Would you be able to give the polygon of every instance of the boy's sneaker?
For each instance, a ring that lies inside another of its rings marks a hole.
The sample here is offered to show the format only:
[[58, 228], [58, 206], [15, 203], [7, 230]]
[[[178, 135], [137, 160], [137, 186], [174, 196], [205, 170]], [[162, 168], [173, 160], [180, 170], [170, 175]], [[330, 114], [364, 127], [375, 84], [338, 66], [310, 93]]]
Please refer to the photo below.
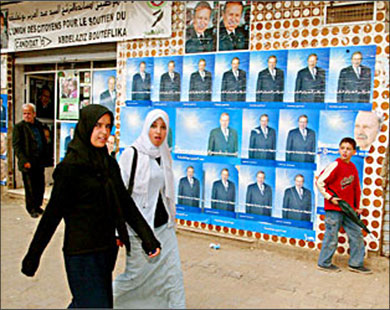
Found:
[[329, 265], [331, 266], [325, 266], [317, 265], [318, 269], [323, 270], [321, 271], [332, 272], [336, 272], [336, 273], [341, 271], [341, 269], [335, 265], [333, 264]]
[[359, 267], [348, 266], [348, 268], [350, 271], [364, 274], [371, 274], [373, 273], [370, 269], [363, 266]]

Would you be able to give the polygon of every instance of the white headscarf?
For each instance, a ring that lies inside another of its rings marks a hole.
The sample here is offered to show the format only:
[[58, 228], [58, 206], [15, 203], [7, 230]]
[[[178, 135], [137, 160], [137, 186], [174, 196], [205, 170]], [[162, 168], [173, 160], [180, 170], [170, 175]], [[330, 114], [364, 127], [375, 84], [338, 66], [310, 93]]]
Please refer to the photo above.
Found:
[[[167, 141], [169, 130], [169, 118], [166, 112], [160, 109], [156, 109], [149, 112], [146, 117], [141, 134], [133, 144], [139, 152], [153, 158], [161, 157], [161, 165], [164, 172], [165, 182], [165, 195], [168, 200], [169, 207], [175, 209], [174, 198], [174, 181], [172, 167], [172, 160]], [[150, 160], [144, 160], [148, 157], [139, 156], [138, 159], [133, 192], [143, 195], [147, 193], [150, 176]], [[157, 147], [150, 142], [149, 131], [151, 126], [159, 117], [165, 122], [167, 130], [167, 135], [161, 146]], [[174, 210], [170, 210], [174, 213]]]

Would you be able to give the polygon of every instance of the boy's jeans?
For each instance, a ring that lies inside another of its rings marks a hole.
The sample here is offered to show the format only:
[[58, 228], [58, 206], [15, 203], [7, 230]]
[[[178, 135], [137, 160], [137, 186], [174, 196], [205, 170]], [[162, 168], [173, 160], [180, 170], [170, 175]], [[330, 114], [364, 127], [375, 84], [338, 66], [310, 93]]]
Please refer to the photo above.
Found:
[[347, 234], [349, 241], [350, 253], [349, 266], [355, 267], [359, 267], [363, 266], [365, 250], [363, 236], [360, 227], [348, 217], [341, 212], [337, 211], [326, 211], [326, 217], [325, 221], [326, 229], [318, 262], [318, 265], [326, 267], [331, 266], [332, 258], [337, 248], [338, 242], [338, 233], [341, 225], [342, 225]]

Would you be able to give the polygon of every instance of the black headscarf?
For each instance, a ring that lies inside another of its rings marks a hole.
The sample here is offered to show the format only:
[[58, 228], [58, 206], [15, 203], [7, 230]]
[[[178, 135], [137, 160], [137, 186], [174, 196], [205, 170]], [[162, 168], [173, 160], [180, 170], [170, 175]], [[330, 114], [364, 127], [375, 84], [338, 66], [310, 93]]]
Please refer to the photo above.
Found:
[[93, 104], [83, 108], [80, 112], [80, 117], [76, 127], [73, 140], [69, 143], [66, 155], [62, 163], [90, 168], [101, 176], [106, 198], [106, 203], [112, 204], [111, 210], [119, 236], [129, 252], [130, 250], [130, 243], [121, 207], [121, 199], [118, 195], [115, 184], [119, 181], [114, 179], [120, 177], [115, 172], [116, 168], [110, 162], [116, 164], [115, 160], [109, 157], [107, 146], [99, 148], [93, 146], [90, 141], [92, 133], [96, 124], [101, 117], [106, 114], [110, 115], [112, 127], [114, 120], [112, 112], [102, 105]]
[[93, 104], [83, 108], [80, 112], [80, 117], [76, 127], [74, 137], [70, 143], [69, 143], [66, 155], [63, 161], [65, 163], [87, 165], [99, 170], [102, 169], [108, 169], [108, 161], [107, 159], [108, 151], [106, 146], [99, 148], [93, 146], [90, 141], [93, 130], [97, 122], [103, 115], [107, 114], [110, 116], [112, 125], [113, 125], [114, 119], [112, 112], [102, 105]]

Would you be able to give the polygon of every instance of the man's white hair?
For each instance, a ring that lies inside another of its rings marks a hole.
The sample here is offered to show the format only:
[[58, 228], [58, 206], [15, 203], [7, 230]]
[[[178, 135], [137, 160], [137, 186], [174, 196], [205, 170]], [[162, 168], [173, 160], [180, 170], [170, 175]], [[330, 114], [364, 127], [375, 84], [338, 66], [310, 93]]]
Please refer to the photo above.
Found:
[[32, 103], [27, 103], [22, 105], [23, 109], [27, 108], [31, 108], [35, 114], [36, 110], [36, 106]]

